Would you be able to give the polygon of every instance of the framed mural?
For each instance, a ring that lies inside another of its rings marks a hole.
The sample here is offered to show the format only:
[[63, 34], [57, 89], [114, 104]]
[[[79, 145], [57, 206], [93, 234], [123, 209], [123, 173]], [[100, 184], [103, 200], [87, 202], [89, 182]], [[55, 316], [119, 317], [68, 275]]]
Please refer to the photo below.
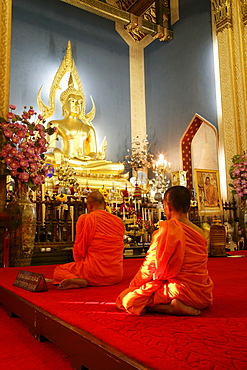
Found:
[[220, 194], [219, 174], [217, 170], [213, 170], [195, 169], [195, 181], [197, 197], [198, 205], [198, 210], [200, 211], [217, 212], [222, 211], [222, 202]]

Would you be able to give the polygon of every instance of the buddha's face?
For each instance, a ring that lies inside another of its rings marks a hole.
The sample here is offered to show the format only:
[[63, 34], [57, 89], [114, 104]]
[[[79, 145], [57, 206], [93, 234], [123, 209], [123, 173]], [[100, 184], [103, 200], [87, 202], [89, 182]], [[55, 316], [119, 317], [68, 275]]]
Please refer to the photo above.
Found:
[[70, 115], [77, 116], [81, 113], [83, 105], [83, 100], [81, 95], [71, 94], [70, 94], [67, 99], [63, 107], [64, 111], [67, 111]]

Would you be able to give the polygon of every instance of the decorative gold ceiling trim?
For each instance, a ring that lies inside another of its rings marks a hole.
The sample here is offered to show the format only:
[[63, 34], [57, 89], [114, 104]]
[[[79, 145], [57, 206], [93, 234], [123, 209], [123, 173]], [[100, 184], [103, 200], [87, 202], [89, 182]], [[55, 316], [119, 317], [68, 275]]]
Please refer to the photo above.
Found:
[[104, 3], [98, 0], [61, 0], [61, 1], [69, 4], [92, 13], [122, 24], [126, 26], [130, 30], [137, 28], [141, 32], [152, 35], [154, 38], [158, 38], [161, 41], [170, 41], [172, 38], [172, 30], [162, 27], [155, 23], [149, 21], [140, 17], [134, 17], [128, 12], [120, 9], [116, 7], [109, 4]]
[[212, 10], [213, 12], [216, 29], [216, 33], [221, 32], [225, 29], [227, 28], [231, 28], [232, 26], [232, 17], [231, 0], [220, 0], [222, 1], [215, 0], [211, 0], [212, 6]]

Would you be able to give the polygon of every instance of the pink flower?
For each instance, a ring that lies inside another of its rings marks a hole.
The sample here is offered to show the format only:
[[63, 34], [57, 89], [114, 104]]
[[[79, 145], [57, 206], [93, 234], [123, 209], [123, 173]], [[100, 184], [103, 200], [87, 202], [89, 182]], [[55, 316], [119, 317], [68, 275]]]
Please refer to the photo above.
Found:
[[22, 116], [20, 116], [24, 119], [22, 120], [28, 120], [29, 118], [29, 116], [27, 112], [23, 112]]
[[10, 173], [14, 178], [18, 177], [19, 172], [18, 172], [15, 170], [11, 170]]
[[29, 177], [28, 173], [24, 171], [25, 172], [19, 173], [19, 179], [24, 182], [28, 182], [29, 178]]
[[240, 173], [240, 171], [237, 167], [234, 171], [233, 169], [232, 175], [235, 176], [239, 175]]
[[13, 156], [15, 156], [18, 152], [18, 151], [14, 146], [11, 150], [11, 151], [10, 155]]
[[17, 170], [15, 169], [19, 168], [19, 163], [16, 161], [12, 161], [10, 166], [12, 170]]
[[25, 138], [26, 136], [26, 130], [22, 130], [18, 132], [18, 136], [21, 138]]
[[44, 138], [40, 138], [38, 141], [41, 147], [42, 145], [44, 147], [46, 144], [46, 140]]
[[4, 132], [5, 137], [10, 138], [13, 136], [13, 132], [11, 130], [7, 129], [5, 129]]
[[35, 185], [42, 184], [44, 180], [43, 176], [41, 175], [37, 175], [37, 176], [33, 178], [33, 182]]
[[30, 164], [30, 168], [35, 171], [38, 169], [38, 164], [35, 162], [34, 162]]
[[35, 113], [36, 112], [32, 109], [29, 109], [28, 112], [29, 115], [34, 115]]
[[9, 157], [5, 157], [5, 159], [4, 159], [6, 164], [9, 165], [11, 165], [12, 160], [13, 159]]
[[34, 155], [34, 148], [28, 147], [30, 148], [26, 148], [28, 149], [26, 150], [28, 154], [33, 155]]
[[15, 118], [15, 114], [11, 112], [10, 111], [7, 115], [7, 118], [10, 119], [14, 119]]
[[20, 166], [24, 168], [27, 168], [28, 166], [28, 161], [27, 160], [23, 158], [23, 159], [20, 160]]
[[16, 108], [16, 106], [14, 105], [9, 105], [9, 107], [11, 110], [15, 110]]
[[5, 122], [2, 122], [1, 125], [2, 128], [4, 129], [8, 127], [9, 127], [9, 123]]
[[42, 124], [38, 123], [37, 125], [36, 123], [36, 129], [39, 130], [43, 130], [43, 128], [44, 128]]
[[12, 142], [15, 144], [18, 144], [20, 140], [21, 139], [17, 136], [13, 136], [12, 138]]
[[39, 114], [38, 117], [38, 119], [42, 121], [43, 120], [43, 116]]
[[238, 186], [240, 184], [240, 180], [238, 179], [237, 179], [233, 181], [234, 186]]

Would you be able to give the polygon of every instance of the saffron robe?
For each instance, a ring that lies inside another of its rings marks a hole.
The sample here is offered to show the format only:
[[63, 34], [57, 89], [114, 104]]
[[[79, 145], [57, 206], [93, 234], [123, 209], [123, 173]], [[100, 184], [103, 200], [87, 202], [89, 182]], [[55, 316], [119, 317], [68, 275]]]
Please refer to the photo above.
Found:
[[78, 278], [85, 279], [89, 285], [93, 286], [112, 285], [120, 282], [123, 276], [123, 260], [124, 238], [124, 226], [122, 220], [115, 216], [103, 210], [98, 210], [79, 216], [76, 226], [76, 239], [74, 245], [73, 252], [74, 262], [55, 267], [53, 278], [53, 284], [58, 284], [64, 279], [69, 279]]
[[177, 299], [186, 305], [199, 309], [206, 308], [212, 304], [213, 297], [212, 295], [213, 283], [208, 274], [207, 264], [208, 257], [206, 249], [206, 239], [198, 232], [187, 225], [174, 218], [167, 221], [160, 222], [160, 229], [154, 232], [150, 247], [148, 251], [145, 259], [139, 270], [131, 282], [129, 288], [123, 291], [119, 296], [116, 303], [119, 308], [131, 313], [138, 315], [143, 314], [146, 306], [155, 306], [159, 304], [169, 304], [173, 299]]

